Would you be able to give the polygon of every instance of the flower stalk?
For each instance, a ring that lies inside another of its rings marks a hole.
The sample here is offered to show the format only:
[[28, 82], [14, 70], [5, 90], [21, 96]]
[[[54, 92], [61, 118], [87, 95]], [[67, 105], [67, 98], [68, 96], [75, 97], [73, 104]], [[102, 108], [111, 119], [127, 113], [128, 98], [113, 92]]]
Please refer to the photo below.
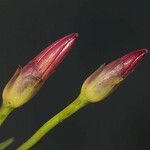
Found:
[[80, 109], [88, 104], [87, 98], [86, 100], [85, 97], [81, 95], [76, 99], [69, 105], [64, 109], [52, 118], [43, 125], [31, 138], [17, 149], [18, 150], [25, 150], [29, 149], [37, 143], [45, 134], [53, 129], [53, 128], [64, 120], [71, 116], [72, 115]]
[[5, 149], [14, 142], [14, 138], [10, 138], [4, 141], [5, 142], [0, 143], [0, 150], [4, 150]]
[[0, 109], [0, 127], [4, 121], [7, 117], [13, 110], [13, 108], [9, 106], [2, 105]]

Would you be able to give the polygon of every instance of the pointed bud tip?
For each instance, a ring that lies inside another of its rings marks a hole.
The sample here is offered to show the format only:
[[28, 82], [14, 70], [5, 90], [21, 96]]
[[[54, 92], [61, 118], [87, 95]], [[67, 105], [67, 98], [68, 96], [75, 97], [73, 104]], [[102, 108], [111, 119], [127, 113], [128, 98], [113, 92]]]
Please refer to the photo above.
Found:
[[74, 37], [78, 37], [80, 35], [77, 33], [73, 33], [73, 35]]
[[74, 33], [67, 35], [72, 39], [77, 39], [79, 35], [78, 33]]
[[124, 69], [126, 70], [123, 75], [125, 77], [129, 75], [136, 67], [144, 58], [148, 53], [148, 50], [146, 49], [141, 49], [136, 51], [135, 51], [128, 54], [120, 58], [122, 61], [123, 59], [124, 65]]

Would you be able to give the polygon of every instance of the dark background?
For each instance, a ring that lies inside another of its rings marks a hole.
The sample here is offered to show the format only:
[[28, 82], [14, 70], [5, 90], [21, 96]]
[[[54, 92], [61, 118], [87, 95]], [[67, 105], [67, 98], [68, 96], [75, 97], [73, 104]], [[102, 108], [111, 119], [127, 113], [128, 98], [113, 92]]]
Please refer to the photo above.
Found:
[[[124, 1], [116, 0], [30, 0], [26, 1], [16, 0], [0, 0], [0, 90], [1, 94], [5, 85], [14, 72], [19, 64], [24, 65], [50, 43], [70, 33], [75, 32], [79, 32], [79, 38], [72, 50], [54, 74], [49, 79], [37, 95], [29, 102], [22, 107], [14, 111], [7, 119], [0, 130], [0, 142], [12, 136], [16, 138], [14, 145], [7, 149], [13, 150], [28, 139], [42, 124], [74, 100], [78, 95], [82, 84], [86, 77], [94, 71], [98, 67], [105, 62], [108, 62], [125, 54], [131, 51], [142, 48], [150, 48], [150, 0], [128, 0]], [[52, 130], [52, 132], [48, 133], [39, 145], [34, 148], [36, 150], [124, 150], [146, 150], [150, 149], [150, 98], [149, 93], [150, 79], [150, 57], [148, 56], [139, 66], [135, 72], [130, 76], [126, 80], [119, 89], [106, 100], [100, 103], [90, 105], [77, 113]]]

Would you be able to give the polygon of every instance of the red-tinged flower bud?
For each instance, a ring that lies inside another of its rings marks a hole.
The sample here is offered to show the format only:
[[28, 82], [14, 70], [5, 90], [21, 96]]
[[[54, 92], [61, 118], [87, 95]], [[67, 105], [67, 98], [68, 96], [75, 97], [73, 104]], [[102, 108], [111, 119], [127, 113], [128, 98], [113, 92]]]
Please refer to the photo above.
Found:
[[78, 36], [78, 34], [77, 33], [73, 33], [60, 39], [49, 46], [33, 59], [26, 65], [23, 68], [19, 67], [14, 75], [7, 84], [3, 92], [3, 103], [10, 106], [14, 108], [18, 107], [22, 105], [32, 98], [37, 92], [50, 75], [54, 72], [57, 67], [65, 57], [68, 52], [70, 51]]
[[97, 102], [102, 100], [115, 90], [121, 82], [122, 81], [128, 76], [143, 59], [148, 52], [148, 50], [144, 49], [141, 50], [138, 50], [130, 53], [110, 63], [106, 65], [105, 64], [103, 65], [99, 68], [92, 74], [87, 78], [83, 84], [81, 91], [81, 95], [83, 95], [87, 98], [89, 102]]

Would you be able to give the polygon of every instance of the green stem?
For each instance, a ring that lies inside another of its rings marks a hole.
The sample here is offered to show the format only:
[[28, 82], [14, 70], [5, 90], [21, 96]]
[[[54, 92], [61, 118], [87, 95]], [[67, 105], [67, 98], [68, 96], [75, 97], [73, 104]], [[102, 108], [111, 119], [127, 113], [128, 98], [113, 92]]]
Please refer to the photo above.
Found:
[[35, 134], [22, 145], [16, 150], [25, 150], [29, 149], [33, 146], [47, 133], [52, 129], [58, 124], [62, 122], [63, 120], [67, 118], [73, 114], [81, 108], [88, 104], [88, 101], [82, 96], [80, 96], [69, 105], [67, 107], [57, 114], [43, 125]]
[[5, 149], [14, 142], [14, 138], [9, 138], [11, 139], [8, 139], [5, 141], [1, 143], [0, 144], [0, 150], [4, 150]]
[[2, 105], [0, 109], [0, 127], [10, 113], [12, 112], [13, 108], [9, 106]]

